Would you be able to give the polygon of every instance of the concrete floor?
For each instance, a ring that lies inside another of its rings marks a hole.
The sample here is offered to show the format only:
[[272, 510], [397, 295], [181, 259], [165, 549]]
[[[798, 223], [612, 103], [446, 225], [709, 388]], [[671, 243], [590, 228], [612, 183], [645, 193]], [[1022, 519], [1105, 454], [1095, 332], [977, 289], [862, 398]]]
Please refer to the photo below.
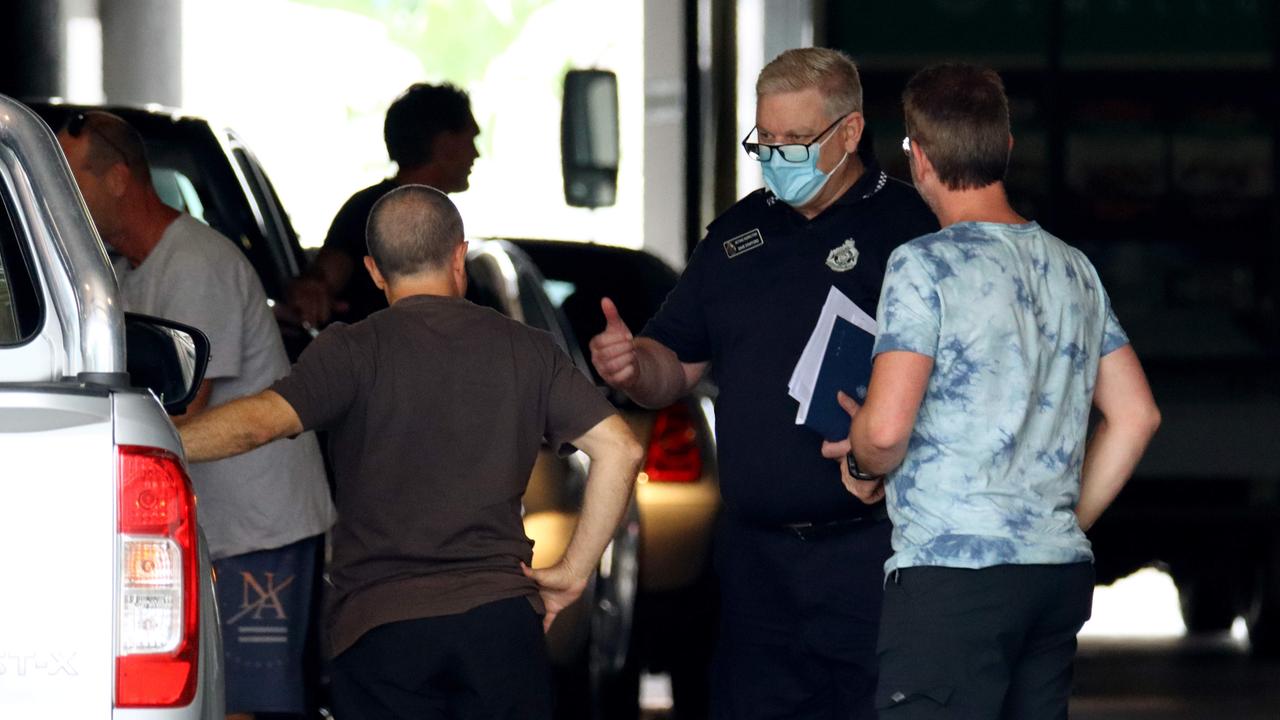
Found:
[[1072, 705], [1072, 717], [1078, 720], [1275, 720], [1280, 717], [1280, 662], [1261, 662], [1250, 659], [1246, 643], [1225, 634], [1213, 637], [1149, 640], [1127, 639], [1107, 640], [1095, 639], [1082, 642], [1076, 669], [1076, 691]]

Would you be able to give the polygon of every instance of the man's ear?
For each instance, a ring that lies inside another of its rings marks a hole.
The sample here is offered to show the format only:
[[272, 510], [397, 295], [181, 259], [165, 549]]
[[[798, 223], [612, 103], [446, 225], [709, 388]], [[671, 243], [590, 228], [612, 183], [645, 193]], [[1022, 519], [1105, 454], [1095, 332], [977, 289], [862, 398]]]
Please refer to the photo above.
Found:
[[914, 166], [914, 174], [922, 179], [936, 174], [929, 159], [922, 146], [917, 142], [913, 141], [910, 146], [911, 152], [911, 161]]
[[124, 162], [116, 162], [111, 165], [103, 175], [103, 186], [111, 197], [122, 198], [128, 191], [129, 186], [133, 179], [130, 168]]
[[841, 124], [841, 131], [844, 142], [844, 151], [852, 155], [856, 152], [865, 128], [865, 118], [861, 112], [854, 112], [849, 114]]
[[469, 244], [467, 240], [461, 240], [455, 247], [452, 252], [451, 262], [453, 269], [465, 270], [465, 265]]
[[386, 281], [376, 264], [372, 256], [366, 255], [363, 259], [365, 267], [376, 287], [381, 291], [385, 292], [387, 285]]
[[468, 241], [462, 240], [454, 249], [451, 258], [451, 270], [456, 283], [461, 290], [465, 293], [466, 286], [465, 282], [466, 278], [466, 261], [468, 249]]

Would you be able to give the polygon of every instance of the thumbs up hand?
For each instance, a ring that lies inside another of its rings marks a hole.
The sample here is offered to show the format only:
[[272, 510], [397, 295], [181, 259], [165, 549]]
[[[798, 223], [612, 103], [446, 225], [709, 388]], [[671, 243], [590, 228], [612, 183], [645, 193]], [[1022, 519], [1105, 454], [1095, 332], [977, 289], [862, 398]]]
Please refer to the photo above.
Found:
[[637, 380], [638, 367], [633, 335], [621, 318], [614, 303], [607, 297], [601, 299], [601, 306], [606, 322], [605, 329], [590, 341], [591, 359], [594, 367], [607, 384], [615, 388], [624, 390]]

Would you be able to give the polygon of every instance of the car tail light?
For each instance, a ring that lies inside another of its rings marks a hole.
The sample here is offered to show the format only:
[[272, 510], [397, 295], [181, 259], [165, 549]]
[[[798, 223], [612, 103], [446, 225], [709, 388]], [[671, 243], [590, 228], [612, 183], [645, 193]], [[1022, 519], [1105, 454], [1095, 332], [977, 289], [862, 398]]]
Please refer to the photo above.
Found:
[[656, 415], [645, 462], [644, 473], [648, 482], [696, 482], [702, 475], [702, 456], [694, 419], [688, 405], [682, 401], [658, 411]]
[[167, 707], [188, 705], [194, 696], [198, 667], [199, 592], [195, 500], [187, 474], [176, 455], [160, 449], [135, 446], [118, 447], [119, 526], [118, 533], [120, 568], [117, 627], [116, 700], [117, 707]]

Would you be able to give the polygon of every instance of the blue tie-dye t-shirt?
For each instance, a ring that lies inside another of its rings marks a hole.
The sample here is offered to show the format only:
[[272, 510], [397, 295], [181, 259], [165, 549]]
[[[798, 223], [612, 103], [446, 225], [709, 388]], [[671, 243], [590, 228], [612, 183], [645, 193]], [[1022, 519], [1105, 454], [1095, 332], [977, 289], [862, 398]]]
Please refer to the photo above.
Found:
[[1100, 356], [1128, 344], [1094, 268], [1084, 255], [1033, 223], [1020, 224], [959, 223], [896, 248], [890, 258], [879, 305], [879, 335], [873, 352], [908, 351], [933, 357], [934, 365], [903, 462], [886, 480], [888, 510], [893, 523], [893, 552], [885, 571], [914, 566], [980, 568], [1003, 564], [1058, 564], [1092, 560], [1091, 546], [1075, 519], [1088, 419]]

